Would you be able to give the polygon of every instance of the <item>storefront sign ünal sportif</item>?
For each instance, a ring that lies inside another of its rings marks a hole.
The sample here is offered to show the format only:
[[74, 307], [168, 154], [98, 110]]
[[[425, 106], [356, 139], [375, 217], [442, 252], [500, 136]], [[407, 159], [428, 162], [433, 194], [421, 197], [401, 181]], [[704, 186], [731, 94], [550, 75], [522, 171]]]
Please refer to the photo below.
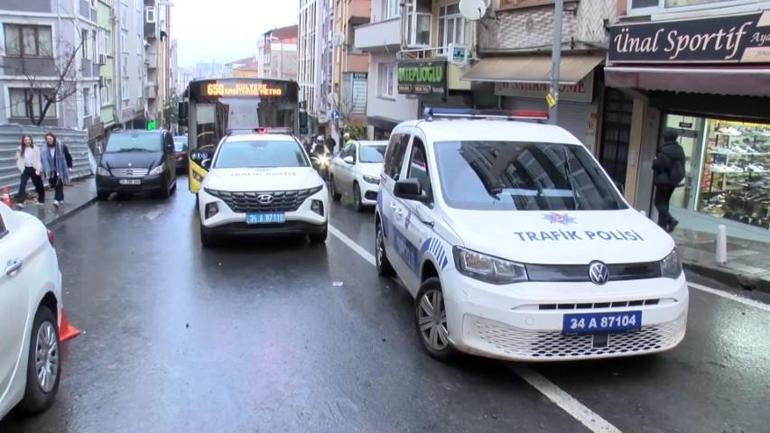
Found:
[[446, 94], [446, 61], [432, 61], [422, 62], [406, 61], [398, 63], [398, 94], [405, 94], [434, 95], [441, 95]]
[[629, 23], [612, 27], [608, 59], [610, 63], [749, 63], [770, 62], [770, 10], [758, 13], [712, 18], [665, 22], [653, 22], [638, 24]]

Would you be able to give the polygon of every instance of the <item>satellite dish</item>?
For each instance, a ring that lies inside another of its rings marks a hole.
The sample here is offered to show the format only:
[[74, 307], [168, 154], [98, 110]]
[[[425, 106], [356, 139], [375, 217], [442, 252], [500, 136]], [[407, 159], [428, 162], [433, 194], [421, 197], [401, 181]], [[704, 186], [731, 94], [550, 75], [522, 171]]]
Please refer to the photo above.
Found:
[[345, 44], [345, 35], [341, 33], [335, 32], [332, 36], [331, 43], [332, 41], [332, 46], [337, 47], [341, 46]]
[[460, 0], [459, 5], [460, 14], [467, 20], [472, 21], [476, 21], [480, 19], [485, 15], [487, 9], [486, 0]]

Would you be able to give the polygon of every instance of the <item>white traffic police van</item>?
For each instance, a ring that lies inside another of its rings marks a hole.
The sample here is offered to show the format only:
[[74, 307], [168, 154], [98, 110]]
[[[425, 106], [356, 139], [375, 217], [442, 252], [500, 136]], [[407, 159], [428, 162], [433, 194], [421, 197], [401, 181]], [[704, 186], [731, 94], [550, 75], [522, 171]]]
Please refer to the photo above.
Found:
[[323, 243], [327, 236], [329, 200], [325, 183], [313, 167], [305, 150], [292, 135], [275, 133], [260, 128], [258, 133], [226, 136], [219, 144], [212, 160], [203, 161], [204, 168], [209, 170], [198, 193], [201, 241], [204, 246], [212, 244], [218, 235], [279, 234], [308, 234], [312, 243]]
[[689, 294], [672, 238], [626, 202], [615, 185], [579, 140], [558, 126], [514, 121], [519, 116], [452, 109], [426, 109], [426, 119], [402, 123], [393, 130], [386, 154], [376, 212], [376, 265], [381, 276], [395, 272], [415, 298], [414, 316], [421, 343], [430, 355], [441, 360], [449, 359], [456, 350], [496, 358], [533, 361], [567, 360], [627, 356], [669, 350], [681, 342], [685, 334]]

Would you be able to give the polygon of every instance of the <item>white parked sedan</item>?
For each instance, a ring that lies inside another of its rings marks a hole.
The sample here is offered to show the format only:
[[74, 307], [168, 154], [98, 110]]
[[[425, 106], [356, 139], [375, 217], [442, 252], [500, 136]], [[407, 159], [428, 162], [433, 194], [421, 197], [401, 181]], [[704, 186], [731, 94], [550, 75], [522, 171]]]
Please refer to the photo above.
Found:
[[61, 315], [61, 276], [51, 234], [39, 220], [27, 214], [15, 211], [0, 203], [0, 286], [0, 419], [18, 404], [28, 413], [40, 412], [51, 404], [58, 390], [61, 367], [59, 344], [58, 319]]
[[332, 162], [330, 184], [332, 196], [335, 201], [339, 200], [343, 194], [352, 196], [355, 209], [359, 212], [365, 206], [372, 206], [376, 204], [385, 151], [388, 141], [354, 141], [345, 146]]

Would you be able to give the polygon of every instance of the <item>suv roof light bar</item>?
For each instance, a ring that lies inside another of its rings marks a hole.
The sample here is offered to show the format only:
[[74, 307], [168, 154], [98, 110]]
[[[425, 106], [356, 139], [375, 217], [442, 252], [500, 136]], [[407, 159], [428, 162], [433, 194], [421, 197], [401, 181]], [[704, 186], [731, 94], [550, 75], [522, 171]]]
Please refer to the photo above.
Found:
[[502, 110], [463, 108], [442, 108], [426, 107], [423, 114], [425, 120], [431, 121], [435, 118], [452, 118], [475, 119], [491, 119], [514, 120], [536, 120], [540, 121], [549, 119], [547, 111], [529, 110], [512, 110], [508, 111]]

